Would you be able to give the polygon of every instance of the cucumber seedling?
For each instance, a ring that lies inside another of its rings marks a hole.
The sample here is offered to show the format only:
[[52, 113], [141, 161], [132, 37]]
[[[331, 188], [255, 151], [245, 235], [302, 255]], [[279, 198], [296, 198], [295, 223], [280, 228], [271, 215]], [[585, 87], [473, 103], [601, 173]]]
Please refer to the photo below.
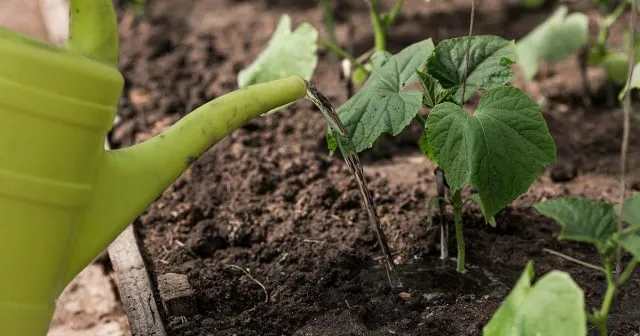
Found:
[[[445, 40], [434, 46], [432, 39], [426, 39], [408, 46], [395, 55], [383, 49], [382, 37], [376, 38], [376, 50], [369, 59], [368, 75], [361, 89], [336, 111], [339, 116], [357, 153], [370, 148], [383, 134], [398, 135], [413, 121], [422, 123], [424, 131], [418, 145], [429, 159], [438, 165], [442, 184], [447, 184], [453, 196], [448, 200], [454, 207], [459, 272], [464, 271], [465, 257], [462, 218], [462, 188], [469, 186], [475, 188], [478, 192], [468, 197], [478, 203], [488, 223], [495, 223], [493, 216], [529, 188], [544, 167], [556, 161], [556, 149], [541, 113], [539, 105], [518, 89], [507, 85], [515, 75], [510, 66], [518, 57], [515, 43], [496, 36], [473, 36]], [[253, 63], [239, 74], [239, 86], [244, 86], [278, 78], [286, 75], [299, 74], [309, 81], [317, 62], [317, 31], [305, 22], [292, 32], [290, 19], [284, 15], [268, 46]], [[376, 1], [371, 1], [372, 14], [378, 12], [378, 20], [388, 25], [397, 14], [403, 1], [398, 1], [389, 14], [380, 16]], [[479, 89], [485, 92], [475, 112], [469, 114], [462, 109], [464, 105]], [[339, 147], [335, 134], [329, 127], [326, 136], [331, 154]], [[405, 89], [419, 79], [423, 90]], [[431, 110], [426, 119], [419, 114], [423, 107]], [[446, 246], [445, 234], [440, 245]], [[378, 36], [387, 36], [377, 31]], [[446, 230], [443, 224], [441, 232]]]
[[[598, 28], [598, 34], [594, 42], [590, 42], [588, 34], [589, 28], [589, 19], [586, 14], [579, 12], [568, 13], [568, 7], [564, 5], [559, 6], [550, 17], [517, 42], [517, 46], [520, 59], [520, 67], [526, 80], [532, 80], [537, 73], [540, 62], [552, 64], [562, 61], [575, 54], [579, 54], [581, 79], [586, 101], [590, 102], [591, 86], [586, 74], [588, 66], [599, 67], [605, 71], [607, 78], [607, 87], [611, 93], [607, 97], [611, 102], [615, 93], [614, 88], [622, 89], [619, 95], [620, 101], [627, 89], [640, 87], [638, 78], [631, 87], [626, 87], [627, 73], [628, 53], [624, 50], [632, 39], [639, 38], [625, 31], [625, 44], [619, 47], [610, 46], [610, 29], [628, 10], [632, 0], [609, 1], [605, 0], [594, 0], [600, 8], [601, 17], [597, 20]], [[635, 59], [640, 58], [640, 46], [635, 51]], [[635, 67], [640, 70], [640, 63]], [[611, 9], [613, 3], [616, 6]]]
[[[558, 239], [586, 243], [594, 246], [602, 261], [602, 267], [579, 261], [579, 263], [605, 275], [606, 281], [606, 291], [600, 307], [585, 312], [583, 291], [566, 272], [553, 271], [545, 275], [532, 288], [533, 266], [530, 262], [514, 288], [484, 329], [484, 335], [512, 335], [513, 328], [519, 328], [519, 335], [582, 336], [586, 335], [586, 323], [591, 323], [597, 328], [600, 336], [608, 335], [607, 322], [613, 301], [621, 286], [630, 278], [640, 261], [640, 193], [636, 193], [625, 201], [619, 219], [613, 204], [574, 197], [569, 197], [547, 201], [533, 205], [536, 210], [558, 222], [562, 228]], [[616, 277], [614, 266], [621, 250], [628, 252], [631, 256], [622, 272]], [[620, 220], [626, 224], [622, 231], [618, 231], [616, 223]]]
[[[434, 48], [430, 39], [408, 47], [396, 55], [381, 53], [375, 54], [371, 78], [365, 83], [364, 88], [337, 110], [350, 135], [356, 150], [361, 151], [371, 147], [378, 137], [385, 133], [395, 136], [401, 133], [413, 119], [424, 125], [424, 133], [420, 140], [420, 147], [428, 158], [442, 169], [447, 184], [453, 196], [449, 200], [454, 208], [458, 256], [457, 271], [464, 271], [465, 257], [462, 218], [462, 188], [472, 185], [478, 192], [469, 198], [478, 202], [487, 222], [491, 223], [495, 214], [528, 189], [544, 168], [556, 160], [556, 148], [538, 104], [518, 89], [507, 85], [514, 75], [510, 65], [518, 59], [515, 44], [500, 37], [487, 35], [455, 38], [442, 41]], [[484, 94], [474, 113], [467, 113], [462, 107], [477, 90], [483, 90]], [[400, 91], [419, 77], [423, 91]], [[425, 121], [419, 113], [423, 105], [431, 110]], [[468, 47], [471, 56], [467, 68], [465, 53]], [[330, 149], [336, 149], [329, 131]]]

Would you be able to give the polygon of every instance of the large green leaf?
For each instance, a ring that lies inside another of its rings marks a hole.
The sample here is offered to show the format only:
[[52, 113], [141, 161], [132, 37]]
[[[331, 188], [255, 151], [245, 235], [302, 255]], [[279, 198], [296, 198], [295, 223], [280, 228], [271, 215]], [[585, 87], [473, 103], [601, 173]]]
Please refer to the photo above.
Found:
[[427, 133], [436, 159], [445, 172], [450, 187], [454, 192], [469, 183], [476, 187], [482, 203], [485, 217], [487, 221], [505, 206], [527, 190], [531, 184], [539, 175], [544, 167], [554, 162], [556, 158], [556, 148], [537, 104], [519, 89], [510, 87], [499, 87], [487, 91], [481, 100], [474, 114], [465, 113], [460, 106], [452, 103], [443, 103], [438, 105], [431, 111], [426, 124]]
[[462, 96], [462, 82], [465, 74], [468, 37], [462, 37], [445, 40], [439, 43], [427, 63], [427, 73], [440, 82], [443, 88], [451, 90], [455, 102], [460, 104], [466, 101], [479, 89], [487, 90], [497, 86], [501, 86], [507, 83], [513, 78], [514, 73], [509, 64], [517, 61], [517, 53], [514, 41], [509, 41], [497, 36], [482, 35], [480, 36], [472, 36], [465, 94], [464, 100]]
[[551, 63], [562, 61], [581, 48], [587, 43], [588, 23], [588, 17], [582, 13], [573, 13], [567, 16], [568, 8], [565, 6], [560, 6], [549, 18], [523, 38], [516, 44], [519, 57], [519, 65], [527, 79], [532, 79], [538, 71], [538, 66], [540, 61], [545, 61]]
[[280, 20], [278, 25], [266, 48], [249, 67], [239, 72], [238, 77], [238, 84], [240, 88], [255, 84], [274, 80], [293, 75], [298, 75], [309, 81], [317, 64], [317, 47], [316, 45], [318, 34], [315, 28], [307, 23], [300, 24], [295, 31], [291, 31], [291, 18], [287, 15], [283, 15]]
[[587, 242], [595, 245], [599, 251], [604, 251], [608, 239], [617, 232], [616, 215], [613, 205], [609, 203], [595, 201], [574, 197], [563, 198], [551, 200], [540, 203], [534, 205], [534, 208], [544, 215], [552, 218], [558, 222], [562, 228], [559, 239]]
[[482, 331], [484, 336], [586, 336], [586, 315], [584, 309], [584, 294], [582, 290], [567, 273], [559, 271], [551, 271], [545, 275], [532, 287], [531, 283], [534, 276], [533, 264], [529, 261], [525, 270], [513, 289]]
[[418, 145], [423, 154], [434, 164], [437, 164], [437, 161], [434, 155], [433, 148], [430, 142], [425, 129], [425, 131], [420, 137], [418, 141]]
[[640, 226], [640, 192], [634, 192], [631, 197], [627, 198], [624, 204], [623, 208], [622, 217], [624, 221], [634, 226]]
[[[421, 108], [421, 92], [401, 92], [402, 89], [413, 82], [417, 76], [416, 71], [423, 66], [428, 56], [432, 53], [434, 46], [431, 38], [409, 46], [394, 56], [379, 53], [374, 57], [372, 73], [362, 89], [341, 107], [337, 111], [351, 138], [357, 152], [370, 148], [380, 135], [387, 133], [397, 135], [409, 124]], [[335, 146], [330, 146], [331, 151], [335, 151]]]
[[[469, 199], [476, 203], [480, 208], [483, 213], [485, 213], [484, 207], [482, 203], [482, 201], [479, 194], [478, 193], [474, 193], [470, 195], [469, 194], [468, 199]], [[497, 228], [497, 223], [495, 219], [495, 217], [491, 217], [486, 223], [490, 225], [495, 228], [496, 226]]]
[[633, 255], [635, 258], [639, 258], [640, 260], [640, 235], [634, 234], [636, 235], [631, 235], [621, 238], [620, 242], [623, 248]]

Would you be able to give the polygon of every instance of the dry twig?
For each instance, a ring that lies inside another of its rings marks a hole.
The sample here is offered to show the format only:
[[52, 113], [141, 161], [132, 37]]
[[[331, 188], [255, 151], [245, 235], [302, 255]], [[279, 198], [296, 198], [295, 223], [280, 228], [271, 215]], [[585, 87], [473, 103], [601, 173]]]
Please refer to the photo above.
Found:
[[237, 269], [241, 271], [251, 280], [257, 284], [261, 287], [265, 295], [265, 303], [268, 303], [269, 297], [269, 296], [268, 292], [265, 286], [259, 281], [254, 278], [248, 271], [241, 267], [236, 265], [230, 264], [225, 266]]

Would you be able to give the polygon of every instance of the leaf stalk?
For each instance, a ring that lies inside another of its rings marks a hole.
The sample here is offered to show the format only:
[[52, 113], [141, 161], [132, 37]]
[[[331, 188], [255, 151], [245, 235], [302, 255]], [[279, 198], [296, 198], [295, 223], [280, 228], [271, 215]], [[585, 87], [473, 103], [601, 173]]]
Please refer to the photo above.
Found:
[[623, 272], [620, 276], [617, 283], [618, 286], [621, 286], [628, 280], [635, 270], [637, 266], [640, 261], [640, 259], [636, 258], [634, 258], [626, 265], [625, 269]]
[[375, 46], [376, 51], [386, 51], [386, 30], [382, 20], [378, 2], [377, 0], [368, 0], [367, 2], [369, 6], [370, 12], [371, 22], [374, 30]]
[[335, 54], [348, 60], [352, 65], [356, 69], [360, 68], [367, 72], [367, 75], [371, 73], [365, 68], [363, 64], [350, 54], [346, 51], [336, 44], [329, 40], [323, 39], [318, 39], [317, 44], [321, 46], [325, 47]]
[[338, 44], [335, 31], [335, 27], [334, 10], [331, 4], [331, 0], [320, 0], [322, 6], [323, 12], [323, 17], [326, 31], [329, 37], [329, 41], [331, 41], [334, 45]]

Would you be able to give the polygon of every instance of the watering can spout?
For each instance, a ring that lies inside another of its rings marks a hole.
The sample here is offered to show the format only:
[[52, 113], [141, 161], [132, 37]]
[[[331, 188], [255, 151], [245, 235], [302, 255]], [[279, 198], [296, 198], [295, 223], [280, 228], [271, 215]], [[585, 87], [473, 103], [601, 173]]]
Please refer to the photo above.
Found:
[[140, 144], [127, 148], [105, 152], [94, 185], [93, 199], [81, 216], [75, 245], [72, 251], [70, 263], [65, 282], [69, 281], [109, 244], [116, 236], [154, 201], [203, 153], [220, 140], [247, 121], [282, 106], [302, 98], [306, 95], [306, 83], [299, 75], [247, 87], [228, 94], [203, 105], [186, 116], [163, 133]]

